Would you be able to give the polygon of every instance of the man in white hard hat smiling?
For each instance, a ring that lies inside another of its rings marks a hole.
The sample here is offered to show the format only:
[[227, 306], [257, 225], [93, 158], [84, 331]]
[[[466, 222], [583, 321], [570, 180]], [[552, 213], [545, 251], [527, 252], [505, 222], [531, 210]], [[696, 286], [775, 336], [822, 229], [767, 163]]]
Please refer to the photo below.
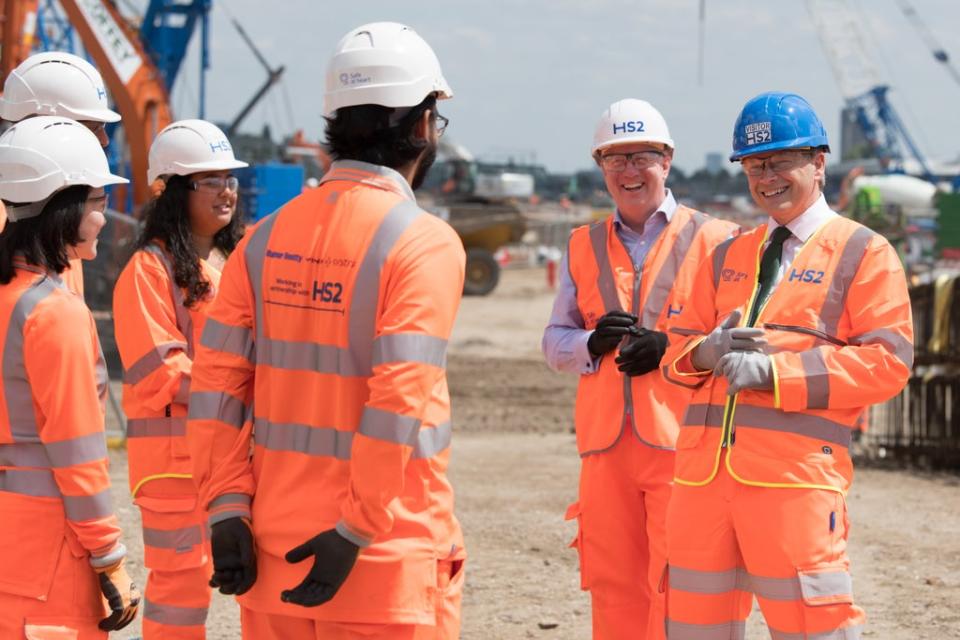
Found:
[[582, 459], [579, 500], [568, 508], [567, 519], [577, 518], [582, 588], [592, 593], [593, 638], [664, 638], [664, 601], [658, 585], [666, 567], [665, 517], [672, 484], [675, 441], [687, 394], [666, 382], [658, 367], [668, 341], [664, 326], [668, 318], [681, 307], [700, 260], [712, 247], [729, 237], [735, 226], [678, 204], [666, 185], [675, 145], [662, 114], [645, 100], [627, 99], [612, 103], [597, 123], [591, 151], [617, 208], [614, 214], [601, 221], [572, 231], [553, 312], [543, 338], [543, 351], [551, 368], [580, 375], [575, 417], [578, 449]]

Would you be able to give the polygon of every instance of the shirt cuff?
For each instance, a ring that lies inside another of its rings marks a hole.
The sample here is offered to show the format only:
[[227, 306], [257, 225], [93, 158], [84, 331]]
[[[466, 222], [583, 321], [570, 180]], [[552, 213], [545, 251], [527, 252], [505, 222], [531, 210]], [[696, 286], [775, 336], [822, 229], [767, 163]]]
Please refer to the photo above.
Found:
[[573, 356], [579, 368], [579, 373], [586, 375], [592, 374], [598, 371], [602, 357], [594, 358], [590, 352], [588, 346], [588, 341], [593, 332], [587, 331], [577, 338], [573, 346]]

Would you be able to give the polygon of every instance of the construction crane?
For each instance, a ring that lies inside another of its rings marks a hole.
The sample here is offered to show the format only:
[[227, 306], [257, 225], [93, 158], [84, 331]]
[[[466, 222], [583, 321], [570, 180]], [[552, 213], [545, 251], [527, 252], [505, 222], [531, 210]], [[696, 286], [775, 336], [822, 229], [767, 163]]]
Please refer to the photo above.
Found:
[[917, 31], [921, 38], [930, 50], [935, 60], [944, 66], [955, 82], [960, 86], [960, 71], [951, 61], [948, 53], [945, 48], [941, 45], [932, 32], [913, 7], [907, 0], [897, 0], [897, 3], [904, 15]]
[[926, 158], [914, 140], [888, 97], [890, 86], [883, 82], [867, 51], [861, 25], [846, 0], [807, 0], [807, 7], [817, 29], [818, 35], [848, 109], [854, 113], [856, 122], [870, 146], [872, 153], [888, 171], [905, 172], [907, 160], [915, 160], [923, 177], [932, 182], [937, 180]]

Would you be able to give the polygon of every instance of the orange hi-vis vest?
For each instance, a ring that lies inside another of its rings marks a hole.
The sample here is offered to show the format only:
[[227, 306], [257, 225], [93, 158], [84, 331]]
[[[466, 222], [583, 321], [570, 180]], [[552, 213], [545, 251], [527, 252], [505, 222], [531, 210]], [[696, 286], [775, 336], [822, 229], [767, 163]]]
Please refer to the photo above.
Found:
[[[457, 235], [446, 223], [418, 208], [408, 183], [394, 170], [361, 162], [337, 161], [315, 189], [307, 191], [259, 223], [228, 260], [194, 362], [187, 433], [195, 478], [212, 524], [230, 517], [251, 515], [258, 553], [258, 580], [239, 602], [261, 612], [338, 621], [434, 624], [438, 561], [463, 557], [461, 529], [453, 513], [453, 491], [446, 477], [452, 429], [445, 369], [447, 344], [462, 291], [465, 255]], [[363, 548], [349, 578], [333, 600], [315, 609], [281, 603], [279, 592], [301, 582], [310, 563], [288, 564], [283, 554], [323, 531], [333, 528]]]
[[151, 244], [134, 253], [117, 280], [113, 297], [115, 337], [123, 365], [123, 408], [127, 418], [127, 445], [131, 494], [137, 499], [141, 488], [151, 480], [165, 478], [191, 478], [191, 471], [185, 437], [192, 361], [208, 310], [219, 284], [220, 272], [204, 260], [200, 261], [202, 275], [211, 285], [211, 293], [188, 308], [184, 304], [184, 292], [175, 282], [171, 258], [159, 244]]
[[695, 371], [688, 354], [733, 311], [739, 308], [746, 320], [756, 294], [760, 258], [768, 230], [764, 224], [719, 246], [698, 277], [694, 295], [679, 315], [672, 319], [671, 335], [685, 337], [672, 344], [665, 359], [670, 380], [699, 385], [685, 414], [677, 446], [676, 482], [700, 486], [713, 480], [724, 457], [730, 475], [742, 483], [760, 486], [815, 488], [846, 492], [852, 480], [852, 465], [848, 449], [856, 420], [868, 406], [892, 398], [905, 386], [913, 363], [913, 326], [906, 280], [897, 254], [885, 239], [858, 223], [837, 216], [822, 225], [803, 245], [784, 276], [760, 310], [755, 326], [765, 328], [774, 374], [774, 390], [744, 390], [728, 401], [726, 378]]
[[0, 287], [0, 335], [2, 339], [2, 392], [0, 396], [0, 570], [0, 592], [45, 600], [51, 585], [60, 551], [66, 543], [75, 557], [102, 556], [117, 550], [121, 534], [112, 505], [104, 425], [107, 373], [92, 315], [79, 297], [67, 290], [60, 278], [31, 265], [19, 264], [13, 281]]
[[[653, 246], [642, 265], [635, 265], [613, 226], [613, 218], [575, 229], [571, 234], [568, 250], [571, 277], [576, 287], [578, 304], [586, 329], [592, 330], [605, 313], [619, 309], [638, 315], [640, 327], [664, 332], [667, 319], [681, 310], [699, 264], [713, 247], [730, 237], [737, 227], [732, 223], [716, 219], [680, 205], [671, 220]], [[672, 449], [676, 441], [679, 421], [688, 396], [666, 383], [660, 371], [633, 378], [618, 372], [614, 353], [602, 356], [597, 372], [580, 376], [575, 409], [577, 446], [581, 456], [606, 450], [616, 442], [626, 424], [643, 442], [655, 448]]]

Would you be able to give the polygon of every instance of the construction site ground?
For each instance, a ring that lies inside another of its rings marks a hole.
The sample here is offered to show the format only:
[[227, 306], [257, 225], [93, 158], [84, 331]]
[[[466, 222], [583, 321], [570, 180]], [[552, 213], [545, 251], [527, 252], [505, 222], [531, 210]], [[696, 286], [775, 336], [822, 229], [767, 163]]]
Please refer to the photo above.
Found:
[[[590, 598], [579, 589], [576, 551], [567, 547], [576, 530], [562, 518], [567, 505], [575, 500], [579, 465], [572, 429], [572, 410], [576, 383], [575, 376], [552, 373], [543, 363], [539, 348], [541, 334], [550, 312], [553, 294], [547, 287], [544, 269], [505, 270], [499, 287], [489, 297], [464, 299], [451, 343], [448, 365], [455, 429], [450, 476], [457, 492], [457, 510], [465, 532], [469, 556], [463, 607], [462, 638], [481, 640], [540, 638], [571, 639], [590, 638]], [[960, 476], [869, 468], [858, 470], [848, 501], [852, 524], [850, 551], [856, 599], [869, 615], [865, 637], [887, 640], [960, 638]], [[137, 583], [145, 584], [139, 514], [128, 499], [124, 450], [112, 453], [114, 491]], [[239, 639], [238, 608], [231, 598], [215, 594], [208, 625], [208, 639]], [[769, 638], [756, 607], [748, 626], [747, 639]], [[139, 637], [139, 622], [113, 637], [127, 639]]]

